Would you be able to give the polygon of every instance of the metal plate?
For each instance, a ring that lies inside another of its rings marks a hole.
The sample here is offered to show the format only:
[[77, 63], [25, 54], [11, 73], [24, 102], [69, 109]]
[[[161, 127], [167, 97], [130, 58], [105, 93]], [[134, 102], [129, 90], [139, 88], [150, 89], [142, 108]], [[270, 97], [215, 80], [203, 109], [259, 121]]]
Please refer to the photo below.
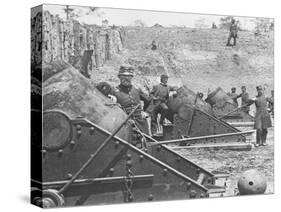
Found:
[[48, 111], [43, 113], [43, 148], [47, 150], [54, 150], [61, 149], [67, 145], [70, 141], [72, 137], [72, 126], [70, 121], [68, 117], [63, 113], [59, 111]]

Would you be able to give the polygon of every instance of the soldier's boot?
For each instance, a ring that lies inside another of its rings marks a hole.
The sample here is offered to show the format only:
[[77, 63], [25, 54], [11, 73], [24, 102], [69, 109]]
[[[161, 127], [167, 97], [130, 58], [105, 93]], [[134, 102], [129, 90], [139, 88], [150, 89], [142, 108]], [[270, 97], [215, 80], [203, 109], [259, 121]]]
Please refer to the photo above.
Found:
[[262, 133], [261, 138], [262, 142], [261, 145], [266, 146], [267, 144], [266, 143], [267, 133], [268, 133], [267, 129], [262, 129]]
[[233, 46], [236, 46], [236, 37], [233, 37]]
[[261, 129], [257, 129], [256, 132], [256, 146], [260, 146], [261, 145], [262, 131]]
[[231, 36], [229, 36], [227, 42], [226, 46], [231, 46], [230, 42], [231, 38]]

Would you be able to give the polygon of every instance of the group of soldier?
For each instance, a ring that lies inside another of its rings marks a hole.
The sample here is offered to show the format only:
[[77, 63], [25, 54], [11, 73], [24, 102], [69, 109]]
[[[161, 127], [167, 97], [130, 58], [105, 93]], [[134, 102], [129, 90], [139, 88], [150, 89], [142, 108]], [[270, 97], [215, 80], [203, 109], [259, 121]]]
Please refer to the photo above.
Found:
[[[132, 81], [134, 74], [134, 67], [125, 65], [120, 67], [118, 75], [120, 83], [116, 88], [112, 88], [103, 84], [98, 85], [99, 90], [106, 95], [113, 96], [117, 104], [119, 104], [127, 114], [131, 113], [136, 106], [138, 106], [133, 115], [133, 118], [138, 128], [144, 133], [152, 135], [156, 133], [158, 124], [162, 125], [166, 117], [168, 110], [168, 100], [170, 93], [177, 90], [177, 87], [175, 87], [168, 85], [168, 77], [166, 74], [162, 74], [160, 78], [160, 83], [154, 86], [148, 95], [140, 89], [135, 87], [132, 83]], [[241, 97], [241, 109], [247, 113], [249, 113], [251, 104], [255, 104], [256, 108], [255, 123], [255, 127], [257, 136], [256, 141], [256, 146], [266, 146], [267, 128], [272, 126], [271, 118], [268, 109], [268, 105], [273, 115], [273, 105], [274, 103], [272, 90], [272, 97], [269, 98], [264, 96], [264, 90], [261, 86], [257, 86], [257, 97], [250, 99], [245, 86], [241, 86], [241, 94], [236, 94], [236, 88], [232, 88], [231, 93], [227, 94], [232, 98], [236, 107], [238, 107], [237, 99]], [[147, 118], [147, 114], [151, 117], [150, 128], [146, 118]], [[160, 120], [158, 123], [159, 117], [160, 115]]]
[[[132, 81], [134, 74], [134, 70], [132, 66], [124, 65], [120, 67], [118, 75], [120, 83], [117, 87], [108, 89], [109, 87], [103, 83], [98, 85], [97, 88], [103, 93], [114, 97], [116, 102], [121, 106], [124, 111], [128, 114], [138, 105], [140, 105], [136, 110], [133, 115], [133, 119], [135, 120], [136, 124], [141, 131], [147, 134], [155, 135], [159, 124], [162, 125], [168, 112], [168, 108], [167, 104], [170, 92], [176, 91], [177, 87], [175, 87], [168, 85], [168, 75], [164, 74], [160, 75], [160, 84], [153, 86], [152, 90], [147, 94], [140, 89], [133, 86]], [[148, 114], [149, 117], [150, 115], [151, 121], [149, 125], [146, 119]], [[160, 122], [159, 119], [159, 113], [160, 115]]]
[[232, 98], [234, 103], [236, 107], [238, 107], [238, 103], [237, 99], [241, 97], [241, 105], [240, 107], [244, 112], [249, 113], [250, 109], [250, 105], [255, 104], [256, 110], [254, 127], [256, 130], [256, 146], [266, 146], [266, 141], [268, 130], [266, 130], [270, 127], [272, 127], [272, 123], [270, 113], [274, 116], [274, 92], [272, 89], [271, 93], [271, 97], [265, 97], [264, 92], [264, 90], [262, 86], [257, 86], [256, 88], [257, 92], [257, 96], [254, 98], [249, 98], [249, 94], [247, 93], [246, 88], [247, 87], [243, 86], [241, 88], [242, 93], [238, 95], [236, 92], [236, 88], [235, 87], [231, 88], [231, 92], [227, 94]]

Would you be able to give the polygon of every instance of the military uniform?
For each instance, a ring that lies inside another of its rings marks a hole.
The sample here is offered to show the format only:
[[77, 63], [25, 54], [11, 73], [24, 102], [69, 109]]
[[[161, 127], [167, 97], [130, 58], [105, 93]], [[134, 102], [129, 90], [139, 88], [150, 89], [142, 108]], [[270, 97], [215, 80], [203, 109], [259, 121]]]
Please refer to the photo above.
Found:
[[[241, 106], [242, 106], [244, 107], [241, 108], [241, 110], [247, 113], [249, 113], [250, 108], [248, 105], [247, 107], [247, 104], [249, 100], [249, 96], [247, 92], [243, 92], [236, 98], [240, 98], [241, 96]], [[246, 105], [246, 106], [245, 106], [242, 105]]]
[[[113, 90], [111, 94], [115, 96], [117, 101], [121, 106], [124, 111], [128, 114], [139, 104], [144, 100], [144, 104], [148, 104], [150, 100], [149, 96], [144, 93], [141, 89], [138, 89], [133, 86], [124, 86], [120, 84], [119, 86], [118, 86], [114, 89]], [[136, 123], [142, 132], [148, 134], [148, 126], [147, 122], [142, 116], [142, 109], [140, 105], [139, 107], [132, 116], [132, 117], [136, 122]]]
[[238, 98], [238, 94], [234, 93], [227, 93], [227, 95], [231, 97], [234, 103], [235, 107], [238, 107], [238, 103], [237, 98]]
[[236, 46], [236, 40], [238, 32], [238, 27], [236, 23], [234, 22], [232, 22], [230, 26], [230, 31], [229, 36], [227, 42], [227, 46], [230, 46], [231, 45], [230, 42], [233, 37], [233, 46]]
[[161, 114], [160, 123], [161, 124], [162, 124], [166, 116], [168, 109], [167, 103], [168, 101], [170, 91], [174, 91], [178, 88], [161, 83], [159, 84], [154, 86], [150, 94], [154, 100], [153, 102], [148, 109], [147, 112], [151, 114], [151, 128], [152, 132], [155, 132], [157, 127], [157, 117], [159, 113]]
[[270, 116], [267, 110], [267, 105], [268, 99], [262, 94], [263, 95], [258, 95], [255, 100], [249, 100], [249, 105], [255, 103], [256, 109], [255, 121], [254, 128], [257, 130], [256, 135], [256, 141], [257, 145], [265, 145], [266, 141], [267, 133], [267, 128], [272, 127], [272, 123], [270, 117]]

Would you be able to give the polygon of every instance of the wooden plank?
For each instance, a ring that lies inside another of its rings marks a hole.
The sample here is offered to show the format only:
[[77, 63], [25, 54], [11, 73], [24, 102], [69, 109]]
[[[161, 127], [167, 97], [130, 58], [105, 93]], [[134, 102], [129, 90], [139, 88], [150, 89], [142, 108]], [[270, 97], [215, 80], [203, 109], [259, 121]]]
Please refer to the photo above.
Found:
[[252, 144], [246, 143], [229, 143], [225, 144], [208, 144], [198, 145], [182, 146], [170, 147], [174, 150], [185, 149], [195, 149], [193, 148], [202, 149], [211, 149], [215, 150], [220, 149], [227, 150], [248, 151], [252, 149]]

